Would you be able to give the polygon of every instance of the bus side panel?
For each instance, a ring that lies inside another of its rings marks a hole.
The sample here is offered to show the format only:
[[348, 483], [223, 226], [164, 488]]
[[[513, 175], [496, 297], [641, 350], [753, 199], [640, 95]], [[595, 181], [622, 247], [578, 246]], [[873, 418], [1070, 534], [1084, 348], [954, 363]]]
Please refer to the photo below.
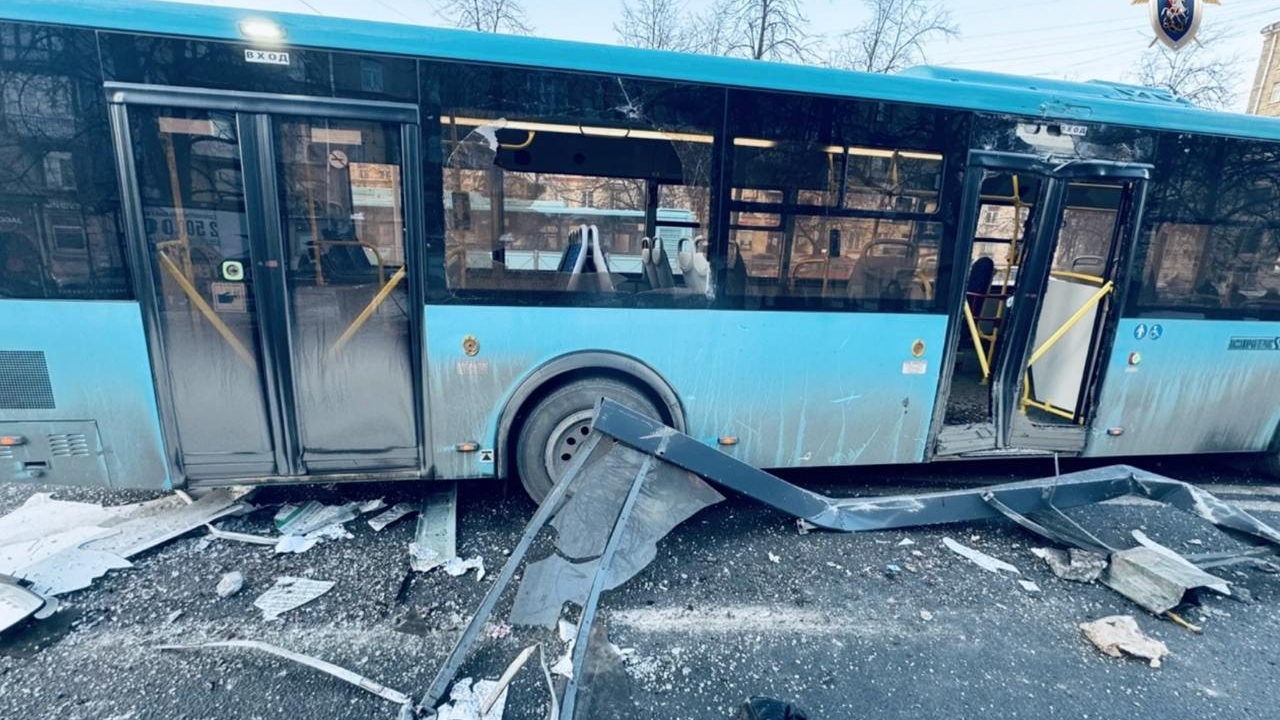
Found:
[[[431, 426], [438, 472], [443, 477], [493, 476], [494, 463], [482, 461], [483, 453], [457, 453], [456, 443], [480, 442], [482, 448], [494, 448], [500, 412], [521, 381], [542, 365], [562, 355], [593, 350], [616, 352], [643, 361], [667, 380], [685, 407], [689, 435], [712, 445], [722, 436], [736, 436], [740, 443], [725, 450], [737, 458], [761, 467], [777, 467], [919, 462], [924, 454], [938, 382], [938, 364], [946, 328], [945, 316], [844, 313], [745, 312], [680, 310], [428, 306], [426, 317]], [[462, 350], [465, 337], [474, 335], [480, 351], [472, 358]], [[925, 356], [914, 359], [911, 348], [918, 339], [925, 343]]]
[[127, 488], [159, 489], [171, 487], [164, 454], [150, 363], [138, 304], [130, 302], [110, 301], [91, 302], [81, 301], [0, 300], [0, 316], [4, 317], [4, 332], [0, 339], [0, 357], [6, 361], [0, 369], [0, 435], [21, 435], [26, 441], [0, 456], [0, 482], [28, 481]]
[[[1173, 319], [1123, 319], [1119, 325], [1086, 455], [1095, 456], [1251, 451], [1267, 450], [1280, 422], [1280, 323]], [[1113, 437], [1107, 433], [1109, 428], [1123, 429], [1123, 434]], [[1130, 363], [1131, 352], [1140, 354], [1136, 366]]]

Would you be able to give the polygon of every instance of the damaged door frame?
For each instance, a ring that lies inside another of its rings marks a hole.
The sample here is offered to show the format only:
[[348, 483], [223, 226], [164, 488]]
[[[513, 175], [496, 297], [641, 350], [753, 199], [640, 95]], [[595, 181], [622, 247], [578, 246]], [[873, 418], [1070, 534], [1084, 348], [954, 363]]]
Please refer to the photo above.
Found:
[[[108, 82], [103, 85], [107, 100], [122, 203], [127, 255], [135, 296], [139, 304], [150, 356], [167, 467], [173, 485], [202, 484], [312, 482], [318, 479], [414, 479], [429, 476], [433, 463], [425, 386], [425, 262], [422, 239], [425, 235], [419, 108], [413, 104], [246, 92], [230, 92], [199, 88]], [[156, 290], [159, 281], [151, 265], [130, 117], [130, 107], [168, 107], [229, 112], [236, 117], [247, 232], [254, 256], [284, 267], [280, 234], [284, 218], [277, 198], [278, 182], [271, 118], [282, 116], [382, 122], [398, 125], [405, 254], [409, 300], [410, 357], [418, 447], [416, 467], [392, 471], [318, 472], [310, 475], [303, 464], [290, 367], [294, 356], [283, 283], [254, 273], [254, 289], [261, 305], [258, 338], [262, 347], [260, 375], [271, 426], [274, 471], [265, 473], [229, 466], [226, 472], [191, 479], [186, 468], [177, 422], [175, 389], [169, 377]]]
[[[950, 288], [948, 328], [925, 461], [946, 457], [1017, 455], [1046, 455], [1083, 450], [1091, 422], [1066, 428], [1036, 425], [1018, 418], [1017, 400], [1022, 388], [1021, 376], [1032, 349], [1032, 337], [1041, 309], [1041, 300], [1063, 222], [1067, 190], [1071, 181], [1086, 178], [1132, 183], [1134, 187], [1127, 214], [1118, 211], [1107, 272], [1117, 285], [1094, 333], [1090, 359], [1082, 379], [1082, 415], [1091, 419], [1105, 368], [1100, 359], [1110, 354], [1123, 304], [1125, 284], [1119, 281], [1130, 275], [1151, 169], [1147, 164], [1058, 158], [992, 151], [971, 151], [967, 162], [958, 236], [954, 245], [953, 267], [964, 269]], [[1022, 241], [1029, 244], [1027, 261], [1018, 274], [1041, 278], [1035, 289], [1019, 282], [1012, 297], [1015, 307], [1027, 308], [1034, 302], [1034, 312], [1012, 313], [1013, 327], [1004, 333], [1008, 343], [994, 358], [990, 382], [991, 422], [949, 426], [944, 423], [960, 341], [966, 327], [962, 315], [974, 241], [982, 205], [982, 185], [989, 171], [1036, 175], [1042, 182], [1036, 203], [1032, 236]]]

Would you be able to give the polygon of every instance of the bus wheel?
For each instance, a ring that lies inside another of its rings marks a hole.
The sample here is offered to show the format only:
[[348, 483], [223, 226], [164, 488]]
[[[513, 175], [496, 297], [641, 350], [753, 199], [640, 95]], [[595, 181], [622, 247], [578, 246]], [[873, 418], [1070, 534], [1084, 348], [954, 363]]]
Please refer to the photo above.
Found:
[[589, 434], [595, 404], [603, 396], [656, 419], [662, 417], [656, 405], [641, 391], [627, 383], [609, 378], [593, 377], [571, 382], [554, 390], [535, 405], [522, 425], [516, 444], [516, 466], [522, 485], [529, 496], [540, 503], [565, 472]]

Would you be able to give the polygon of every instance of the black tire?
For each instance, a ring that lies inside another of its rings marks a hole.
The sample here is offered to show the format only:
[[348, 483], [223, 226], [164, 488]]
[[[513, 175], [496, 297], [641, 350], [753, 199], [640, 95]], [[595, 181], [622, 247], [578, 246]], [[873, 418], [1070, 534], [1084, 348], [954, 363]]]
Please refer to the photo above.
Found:
[[552, 391], [529, 410], [520, 428], [515, 449], [516, 468], [523, 488], [534, 501], [541, 503], [574, 455], [573, 448], [578, 447], [585, 438], [595, 404], [600, 398], [605, 397], [654, 418], [662, 418], [657, 406], [638, 388], [622, 381], [604, 377], [590, 377], [568, 383]]

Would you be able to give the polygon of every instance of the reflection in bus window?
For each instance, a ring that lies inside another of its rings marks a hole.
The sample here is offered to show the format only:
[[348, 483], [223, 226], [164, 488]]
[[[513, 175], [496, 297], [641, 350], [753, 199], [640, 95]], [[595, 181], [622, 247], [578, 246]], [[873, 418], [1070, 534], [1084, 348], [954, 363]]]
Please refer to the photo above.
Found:
[[906, 309], [927, 307], [933, 303], [942, 228], [938, 202], [943, 176], [943, 155], [935, 149], [943, 142], [944, 113], [905, 109], [888, 105], [741, 93], [731, 107], [733, 189], [730, 200], [730, 233], [727, 293], [747, 307], [782, 308], [795, 306], [834, 309]]
[[[668, 84], [467, 66], [463, 73], [452, 70], [441, 79], [444, 111], [441, 117], [447, 281], [450, 291], [599, 294], [620, 297], [669, 298], [683, 296], [709, 298], [715, 293], [710, 278], [710, 195], [713, 142], [711, 117], [699, 122], [717, 96], [707, 96]], [[569, 102], [572, 92], [584, 92], [593, 102]], [[515, 96], [528, 99], [518, 107], [511, 107]], [[517, 93], [516, 88], [536, 88], [536, 92]]]
[[130, 297], [117, 218], [119, 208], [105, 102], [103, 98], [94, 35], [90, 32], [0, 23], [0, 171], [0, 298], [87, 298], [118, 299]]
[[1166, 135], [1160, 141], [1156, 172], [1162, 182], [1154, 183], [1143, 225], [1146, 258], [1137, 305], [1140, 313], [1166, 312], [1214, 317], [1280, 318], [1280, 153], [1270, 144], [1231, 139]]

